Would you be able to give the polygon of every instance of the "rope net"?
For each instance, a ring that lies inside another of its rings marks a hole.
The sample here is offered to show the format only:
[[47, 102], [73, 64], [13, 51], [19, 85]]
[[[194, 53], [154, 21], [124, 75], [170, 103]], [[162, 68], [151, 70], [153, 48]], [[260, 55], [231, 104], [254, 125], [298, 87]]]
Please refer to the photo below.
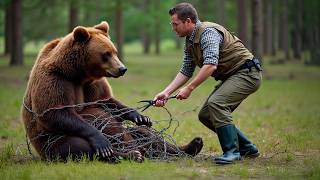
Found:
[[[40, 114], [34, 112], [24, 104], [24, 107], [33, 114], [33, 121], [36, 121], [39, 117], [43, 116], [50, 111], [56, 111], [68, 109], [74, 109], [84, 119], [91, 125], [97, 128], [111, 143], [114, 151], [123, 153], [127, 153], [131, 151], [138, 150], [142, 153], [144, 157], [153, 160], [168, 160], [177, 157], [191, 157], [187, 154], [180, 150], [174, 138], [172, 137], [179, 125], [178, 120], [176, 127], [173, 128], [173, 134], [171, 135], [167, 133], [169, 129], [172, 129], [172, 122], [174, 121], [170, 112], [164, 107], [169, 116], [169, 120], [156, 121], [152, 120], [153, 124], [160, 124], [167, 123], [167, 126], [159, 129], [158, 130], [152, 127], [142, 126], [138, 126], [132, 122], [121, 118], [121, 116], [129, 112], [142, 109], [144, 107], [118, 109], [116, 104], [112, 104], [97, 102], [90, 102], [88, 103], [84, 103], [73, 105], [68, 105], [55, 108], [51, 108], [46, 110]], [[64, 137], [63, 135], [40, 133], [36, 138], [47, 137], [47, 142], [43, 149], [46, 154], [50, 153], [50, 149], [59, 139]], [[29, 140], [31, 141], [35, 138]]]

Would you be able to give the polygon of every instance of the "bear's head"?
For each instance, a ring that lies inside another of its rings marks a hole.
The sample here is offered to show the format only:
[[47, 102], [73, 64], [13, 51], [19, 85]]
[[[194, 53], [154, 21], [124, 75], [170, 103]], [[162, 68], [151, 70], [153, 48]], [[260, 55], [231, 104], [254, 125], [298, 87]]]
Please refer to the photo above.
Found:
[[104, 21], [99, 24], [93, 27], [85, 27], [79, 26], [75, 28], [72, 32], [61, 40], [56, 48], [53, 62], [50, 65], [52, 70], [63, 75], [63, 76], [82, 81], [86, 81], [91, 80], [98, 79], [102, 77], [118, 77], [123, 76], [127, 69], [119, 59], [117, 55], [117, 50], [110, 38], [109, 33], [109, 26], [107, 22]]
[[117, 55], [117, 50], [111, 40], [109, 34], [109, 27], [108, 22], [104, 21], [92, 28], [87, 28], [79, 26], [73, 30], [73, 36], [76, 43], [82, 43], [86, 44], [87, 54], [86, 64], [90, 71], [88, 71], [89, 74], [95, 76], [117, 77], [122, 76], [126, 72], [127, 68], [122, 64]]

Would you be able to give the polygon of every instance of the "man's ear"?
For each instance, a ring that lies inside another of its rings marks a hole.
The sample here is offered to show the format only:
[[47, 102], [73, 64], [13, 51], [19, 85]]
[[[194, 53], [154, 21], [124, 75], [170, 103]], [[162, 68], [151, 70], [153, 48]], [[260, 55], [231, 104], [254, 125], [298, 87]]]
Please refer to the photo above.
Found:
[[79, 42], [83, 42], [89, 39], [90, 37], [90, 35], [88, 31], [83, 27], [81, 26], [76, 27], [73, 31], [73, 34], [75, 41]]
[[192, 20], [189, 18], [187, 18], [186, 21], [188, 23], [192, 23]]
[[94, 26], [94, 28], [104, 31], [107, 35], [109, 31], [109, 24], [105, 21], [103, 21], [99, 24]]

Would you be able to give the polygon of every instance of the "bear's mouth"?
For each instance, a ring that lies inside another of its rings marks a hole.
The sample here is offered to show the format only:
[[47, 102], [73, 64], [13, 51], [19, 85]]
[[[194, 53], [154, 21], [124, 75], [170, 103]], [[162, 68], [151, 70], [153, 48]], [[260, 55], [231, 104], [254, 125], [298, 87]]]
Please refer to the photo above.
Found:
[[106, 77], [110, 77], [117, 78], [121, 76], [120, 74], [118, 75], [113, 74], [110, 72], [106, 71]]
[[107, 70], [105, 71], [106, 73], [106, 77], [112, 77], [117, 78], [124, 75], [127, 70], [127, 68], [125, 67], [121, 67], [119, 68], [115, 71], [111, 70]]

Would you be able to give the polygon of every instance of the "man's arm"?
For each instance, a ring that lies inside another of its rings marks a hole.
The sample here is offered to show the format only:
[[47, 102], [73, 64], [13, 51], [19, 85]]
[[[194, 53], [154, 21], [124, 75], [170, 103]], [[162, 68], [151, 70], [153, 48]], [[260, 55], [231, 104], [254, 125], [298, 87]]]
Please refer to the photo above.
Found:
[[170, 95], [179, 88], [187, 82], [190, 78], [186, 76], [180, 72], [176, 75], [176, 76], [174, 80], [167, 86], [163, 92], [168, 93], [166, 94]]
[[200, 70], [197, 75], [188, 85], [181, 89], [180, 89], [178, 94], [177, 99], [185, 99], [189, 97], [192, 91], [196, 88], [211, 75], [213, 74], [213, 73], [217, 68], [219, 56], [219, 49], [223, 44], [223, 37], [218, 31], [213, 28], [207, 28], [203, 33], [201, 36], [201, 40], [200, 45], [203, 52], [203, 56], [204, 60], [202, 68]]
[[190, 96], [191, 92], [195, 89], [202, 83], [210, 76], [214, 73], [213, 72], [217, 69], [217, 66], [216, 65], [208, 64], [202, 67], [194, 79], [186, 86], [179, 90], [178, 94], [177, 95], [177, 99], [186, 99]]
[[156, 101], [156, 106], [164, 106], [165, 102], [166, 104], [166, 99], [175, 91], [187, 82], [190, 78], [191, 77], [186, 76], [180, 72], [176, 75], [176, 76], [174, 80], [161, 92], [157, 95], [155, 96], [154, 101]]

